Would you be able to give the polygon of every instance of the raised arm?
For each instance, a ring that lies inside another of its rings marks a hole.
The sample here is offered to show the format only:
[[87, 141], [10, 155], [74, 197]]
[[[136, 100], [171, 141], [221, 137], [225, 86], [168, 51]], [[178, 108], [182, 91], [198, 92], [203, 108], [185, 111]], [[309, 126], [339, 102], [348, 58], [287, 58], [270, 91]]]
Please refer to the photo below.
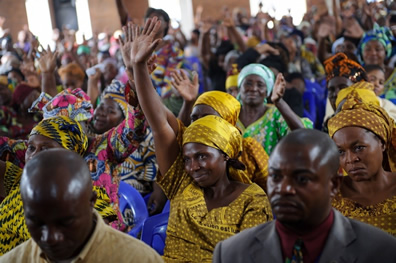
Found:
[[57, 91], [55, 77], [56, 60], [58, 53], [59, 52], [52, 52], [49, 46], [48, 46], [47, 50], [42, 49], [44, 50], [43, 51], [39, 53], [41, 57], [38, 57], [38, 61], [40, 69], [41, 69], [42, 80], [41, 89], [42, 87], [42, 92], [44, 92], [48, 94], [53, 97], [57, 95]]
[[162, 104], [162, 102], [152, 84], [147, 66], [146, 65], [152, 53], [161, 40], [154, 37], [159, 30], [161, 23], [155, 16], [153, 19], [148, 19], [142, 31], [135, 25], [129, 24], [124, 30], [125, 36], [125, 40], [120, 42], [121, 46], [126, 45], [131, 45], [129, 56], [131, 64], [125, 66], [132, 68], [137, 93], [140, 105], [152, 129], [153, 133], [156, 150], [156, 155], [159, 167], [161, 173], [165, 175], [168, 170], [176, 159], [180, 151], [177, 139], [177, 131], [173, 130], [167, 119], [167, 113]]
[[243, 52], [246, 51], [247, 47], [240, 34], [237, 30], [233, 21], [232, 17], [229, 15], [228, 15], [224, 18], [223, 23], [223, 24], [227, 29], [228, 34], [232, 40], [233, 44], [237, 44], [239, 51]]
[[182, 121], [185, 126], [189, 125], [191, 121], [190, 116], [195, 101], [197, 97], [199, 88], [198, 75], [196, 72], [193, 72], [193, 80], [191, 81], [185, 72], [181, 69], [180, 73], [176, 71], [172, 73], [172, 79], [173, 77], [172, 85], [179, 93], [183, 100], [183, 104], [178, 116], [178, 118]]
[[301, 120], [293, 111], [290, 107], [282, 98], [284, 94], [286, 85], [283, 75], [280, 72], [277, 76], [271, 98], [272, 101], [282, 115], [287, 124], [291, 131], [292, 130], [298, 129], [300, 128], [304, 128], [303, 122]]

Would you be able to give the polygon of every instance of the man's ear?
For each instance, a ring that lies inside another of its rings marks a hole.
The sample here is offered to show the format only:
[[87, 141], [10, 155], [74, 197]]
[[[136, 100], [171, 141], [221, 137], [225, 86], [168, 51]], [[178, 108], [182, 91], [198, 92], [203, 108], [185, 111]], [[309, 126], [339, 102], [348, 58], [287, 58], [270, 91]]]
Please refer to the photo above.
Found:
[[342, 174], [339, 174], [338, 171], [335, 175], [334, 174], [330, 180], [331, 189], [330, 194], [331, 198], [334, 198], [340, 190], [340, 188], [343, 178], [344, 178]]

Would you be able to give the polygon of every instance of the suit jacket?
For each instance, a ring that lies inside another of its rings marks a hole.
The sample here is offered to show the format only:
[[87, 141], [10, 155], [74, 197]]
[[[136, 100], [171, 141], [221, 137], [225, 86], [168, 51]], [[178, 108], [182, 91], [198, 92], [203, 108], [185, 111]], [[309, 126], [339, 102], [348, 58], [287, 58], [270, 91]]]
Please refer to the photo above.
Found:
[[[334, 210], [334, 221], [318, 263], [332, 262], [330, 263], [377, 262], [389, 262], [396, 263], [396, 238], [379, 229], [364, 223], [344, 217], [338, 211]], [[214, 251], [213, 260], [214, 263], [225, 262], [240, 263], [254, 262], [259, 263], [284, 263], [279, 237], [275, 228], [275, 220], [246, 230], [228, 239], [218, 243]]]

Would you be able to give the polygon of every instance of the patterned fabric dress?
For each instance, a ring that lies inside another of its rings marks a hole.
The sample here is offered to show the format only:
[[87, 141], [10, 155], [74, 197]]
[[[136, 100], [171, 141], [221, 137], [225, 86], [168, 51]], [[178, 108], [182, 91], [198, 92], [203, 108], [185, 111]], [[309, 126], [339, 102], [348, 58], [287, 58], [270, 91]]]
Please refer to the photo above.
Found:
[[[261, 143], [268, 155], [270, 155], [274, 148], [281, 138], [285, 136], [290, 130], [286, 122], [281, 114], [275, 106], [266, 105], [268, 108], [264, 115], [256, 121], [247, 127], [245, 127], [239, 119], [237, 123], [237, 127], [242, 131], [243, 138], [251, 137]], [[313, 124], [310, 120], [306, 118], [301, 118], [302, 121], [305, 128], [313, 128]]]
[[[217, 243], [243, 230], [271, 220], [272, 214], [268, 199], [264, 191], [254, 183], [250, 185], [233, 201], [229, 205], [212, 209], [208, 211], [204, 195], [204, 190], [196, 184], [192, 177], [186, 173], [182, 152], [165, 175], [157, 178], [157, 182], [161, 187], [171, 203], [171, 206], [164, 257], [165, 262], [211, 262], [214, 248]], [[178, 143], [197, 142], [214, 142], [232, 159], [242, 146], [237, 146], [233, 139], [218, 136], [202, 126], [195, 130], [198, 133], [188, 132], [193, 125], [207, 124], [212, 117], [222, 121], [234, 129], [236, 134], [240, 137], [239, 131], [219, 117], [211, 115], [202, 118], [192, 123], [183, 133], [178, 132]], [[229, 175], [231, 179], [238, 178], [230, 168]]]
[[377, 204], [368, 206], [364, 206], [352, 200], [342, 197], [340, 193], [332, 200], [332, 206], [343, 214], [344, 216], [361, 221], [379, 228], [388, 233], [396, 237], [396, 195], [381, 202]]

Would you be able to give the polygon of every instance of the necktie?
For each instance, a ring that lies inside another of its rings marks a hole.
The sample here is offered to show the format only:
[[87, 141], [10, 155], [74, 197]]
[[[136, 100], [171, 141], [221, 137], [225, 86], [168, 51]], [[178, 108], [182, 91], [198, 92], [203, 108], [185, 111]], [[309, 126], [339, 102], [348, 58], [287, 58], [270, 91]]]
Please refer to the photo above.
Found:
[[297, 239], [294, 245], [292, 255], [291, 263], [303, 263], [303, 252], [302, 254], [303, 241], [301, 239]]

